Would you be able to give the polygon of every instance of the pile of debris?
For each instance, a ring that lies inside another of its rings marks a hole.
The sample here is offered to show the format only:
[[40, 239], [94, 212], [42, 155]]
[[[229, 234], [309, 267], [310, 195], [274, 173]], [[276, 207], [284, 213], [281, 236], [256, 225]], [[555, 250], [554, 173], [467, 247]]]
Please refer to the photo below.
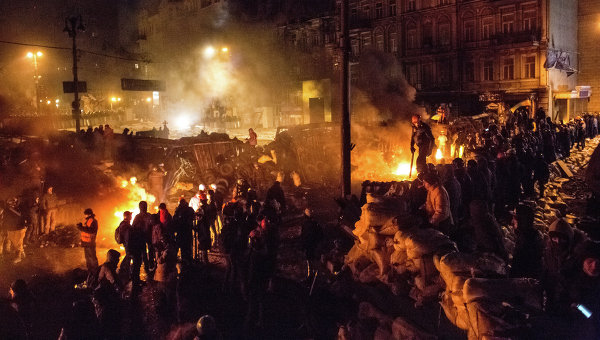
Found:
[[36, 244], [39, 243], [40, 248], [47, 247], [51, 247], [72, 248], [80, 244], [80, 236], [81, 234], [77, 227], [73, 225], [58, 225], [55, 230], [49, 233], [40, 236], [36, 242]]

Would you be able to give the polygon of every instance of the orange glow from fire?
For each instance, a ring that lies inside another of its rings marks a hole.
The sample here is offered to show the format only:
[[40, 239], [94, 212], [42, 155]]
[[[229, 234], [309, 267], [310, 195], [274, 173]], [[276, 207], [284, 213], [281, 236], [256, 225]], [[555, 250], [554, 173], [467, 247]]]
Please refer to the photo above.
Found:
[[[403, 178], [408, 178], [408, 177], [410, 173], [410, 162], [400, 162], [394, 172], [394, 175], [399, 176]], [[412, 175], [416, 175], [417, 174], [416, 167], [414, 164], [413, 167]]]
[[157, 199], [154, 196], [146, 192], [146, 190], [137, 183], [137, 177], [132, 177], [128, 180], [119, 177], [116, 182], [120, 184], [121, 189], [125, 191], [125, 199], [120, 202], [115, 202], [111, 215], [103, 216], [102, 221], [102, 228], [100, 228], [98, 237], [100, 242], [105, 246], [110, 248], [124, 250], [123, 245], [117, 245], [113, 235], [115, 230], [123, 219], [123, 213], [126, 211], [132, 211], [132, 220], [139, 212], [138, 206], [140, 201], [148, 201], [149, 211]]
[[436, 152], [436, 153], [435, 157], [436, 161], [440, 161], [443, 157], [441, 149], [438, 148]]

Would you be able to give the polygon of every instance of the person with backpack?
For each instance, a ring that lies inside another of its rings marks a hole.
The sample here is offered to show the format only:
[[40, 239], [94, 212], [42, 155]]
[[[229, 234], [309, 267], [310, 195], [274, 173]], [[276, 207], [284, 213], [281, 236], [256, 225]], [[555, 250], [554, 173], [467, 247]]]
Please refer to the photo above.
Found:
[[129, 211], [125, 211], [123, 214], [123, 219], [115, 231], [115, 240], [118, 244], [122, 244], [125, 249], [125, 255], [120, 265], [119, 270], [120, 275], [125, 276], [129, 279], [131, 278], [131, 265], [132, 257], [129, 245], [129, 235], [131, 231], [132, 225], [131, 227], [132, 213]]

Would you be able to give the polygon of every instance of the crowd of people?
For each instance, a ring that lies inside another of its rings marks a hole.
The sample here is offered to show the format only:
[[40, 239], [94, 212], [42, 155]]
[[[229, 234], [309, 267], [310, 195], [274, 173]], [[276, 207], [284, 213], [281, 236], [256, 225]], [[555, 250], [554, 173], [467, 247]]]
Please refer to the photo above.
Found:
[[[417, 158], [418, 177], [411, 185], [411, 207], [414, 214], [421, 215], [427, 225], [444, 233], [455, 241], [460, 251], [492, 253], [510, 265], [510, 277], [517, 278], [527, 277], [540, 280], [547, 297], [547, 310], [576, 323], [578, 338], [595, 338], [599, 335], [600, 291], [600, 243], [591, 240], [581, 231], [571, 225], [561, 215], [548, 228], [548, 232], [534, 225], [535, 210], [526, 202], [544, 197], [550, 175], [549, 164], [559, 159], [568, 157], [573, 147], [583, 148], [586, 139], [598, 136], [598, 116], [589, 114], [566, 125], [553, 123], [540, 109], [532, 120], [517, 113], [500, 126], [491, 123], [474, 136], [457, 136], [469, 140], [467, 148], [472, 159], [455, 158], [450, 164], [425, 164], [425, 157]], [[413, 137], [411, 147], [430, 156], [434, 140], [430, 127], [416, 115], [413, 119]], [[516, 242], [510, 259], [500, 224], [513, 226]], [[572, 306], [585, 306], [592, 316], [582, 314]]]

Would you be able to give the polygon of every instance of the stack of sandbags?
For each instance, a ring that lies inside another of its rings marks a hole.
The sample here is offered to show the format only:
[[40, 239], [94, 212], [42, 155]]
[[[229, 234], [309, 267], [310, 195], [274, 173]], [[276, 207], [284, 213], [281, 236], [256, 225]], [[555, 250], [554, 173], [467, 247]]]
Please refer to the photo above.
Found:
[[441, 304], [448, 319], [456, 326], [464, 330], [469, 330], [469, 321], [466, 306], [466, 302], [463, 298], [463, 288], [464, 284], [469, 278], [476, 277], [504, 277], [507, 273], [507, 269], [505, 264], [502, 260], [495, 256], [490, 254], [470, 254], [458, 252], [452, 252], [434, 261], [441, 277], [445, 284], [445, 290], [442, 296]]
[[543, 303], [543, 296], [541, 286], [537, 280], [527, 278], [515, 279], [491, 279], [473, 278], [467, 280], [463, 287], [463, 298], [466, 304], [469, 320], [469, 339], [482, 339], [486, 337], [494, 337], [514, 333], [527, 327], [527, 321], [530, 313], [537, 313], [542, 311]]
[[408, 231], [403, 235], [406, 252], [406, 259], [405, 263], [407, 271], [416, 274], [414, 278], [414, 286], [409, 295], [419, 304], [426, 299], [438, 296], [439, 292], [443, 289], [444, 285], [435, 267], [433, 259], [435, 255], [439, 256], [456, 251], [456, 244], [442, 233], [430, 228], [426, 229], [416, 229]]

